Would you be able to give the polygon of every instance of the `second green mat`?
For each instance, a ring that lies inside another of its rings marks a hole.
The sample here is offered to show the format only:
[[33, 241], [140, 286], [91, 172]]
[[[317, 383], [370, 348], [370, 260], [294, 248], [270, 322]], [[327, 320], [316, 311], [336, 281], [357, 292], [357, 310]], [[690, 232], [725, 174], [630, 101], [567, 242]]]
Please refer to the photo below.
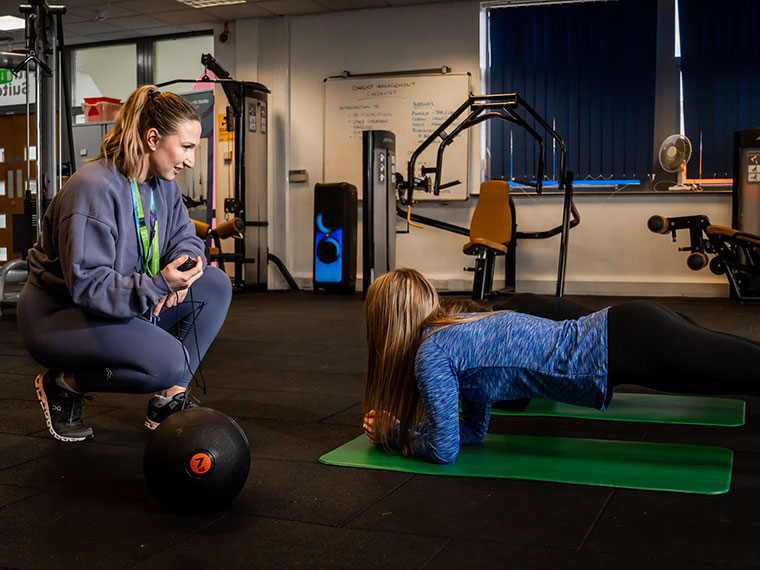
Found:
[[736, 399], [642, 393], [616, 393], [607, 411], [603, 412], [593, 409], [540, 399], [533, 399], [523, 412], [511, 412], [492, 408], [492, 415], [527, 416], [543, 416], [638, 422], [643, 422], [733, 427], [744, 425], [746, 403], [742, 400]]
[[440, 465], [388, 453], [370, 444], [364, 434], [319, 458], [320, 462], [332, 465], [389, 470], [432, 475], [521, 479], [645, 490], [667, 491], [709, 495], [726, 493], [729, 489], [733, 462], [733, 451], [719, 447], [555, 437], [488, 434], [482, 444], [462, 446], [455, 464]]

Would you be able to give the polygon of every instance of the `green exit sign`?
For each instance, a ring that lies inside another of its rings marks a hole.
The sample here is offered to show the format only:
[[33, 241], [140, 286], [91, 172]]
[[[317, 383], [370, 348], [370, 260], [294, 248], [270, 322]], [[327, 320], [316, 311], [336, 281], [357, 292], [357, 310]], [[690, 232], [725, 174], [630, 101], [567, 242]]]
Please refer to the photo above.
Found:
[[13, 76], [10, 69], [0, 69], [0, 84], [4, 84], [11, 83], [13, 80]]

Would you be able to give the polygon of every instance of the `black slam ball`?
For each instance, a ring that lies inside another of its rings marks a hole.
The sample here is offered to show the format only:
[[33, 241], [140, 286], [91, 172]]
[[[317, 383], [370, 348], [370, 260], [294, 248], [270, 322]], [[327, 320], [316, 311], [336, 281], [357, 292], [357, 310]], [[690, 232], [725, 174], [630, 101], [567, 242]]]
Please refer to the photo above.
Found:
[[162, 503], [171, 508], [186, 510], [218, 508], [233, 500], [240, 492], [248, 476], [250, 464], [250, 450], [248, 441], [242, 429], [233, 419], [218, 411], [208, 408], [198, 407], [184, 410], [167, 417], [152, 434], [145, 448], [143, 462], [145, 480], [152, 494]]

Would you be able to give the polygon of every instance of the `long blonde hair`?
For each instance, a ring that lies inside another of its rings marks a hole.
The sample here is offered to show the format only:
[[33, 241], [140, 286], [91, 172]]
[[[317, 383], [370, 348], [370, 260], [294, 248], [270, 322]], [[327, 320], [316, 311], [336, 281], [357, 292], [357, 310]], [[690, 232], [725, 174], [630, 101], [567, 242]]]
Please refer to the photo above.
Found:
[[373, 429], [375, 442], [388, 449], [394, 446], [395, 421], [399, 422], [399, 442], [403, 455], [412, 455], [412, 442], [417, 428], [424, 424], [425, 418], [414, 374], [414, 359], [425, 329], [429, 327], [435, 328], [423, 338], [445, 327], [482, 318], [488, 314], [461, 314], [484, 309], [469, 303], [442, 305], [436, 290], [422, 274], [413, 269], [403, 268], [381, 275], [368, 289], [365, 307], [368, 348], [367, 380], [363, 405], [364, 415], [374, 409]]
[[156, 129], [160, 136], [169, 136], [177, 132], [180, 124], [185, 121], [200, 121], [200, 117], [193, 106], [185, 99], [171, 92], [161, 93], [155, 85], [146, 85], [135, 90], [123, 105], [113, 127], [105, 136], [101, 145], [101, 153], [92, 160], [104, 159], [113, 161], [122, 173], [128, 177], [135, 177], [139, 175], [142, 164], [142, 156], [147, 153], [144, 137], [147, 131], [152, 128]]

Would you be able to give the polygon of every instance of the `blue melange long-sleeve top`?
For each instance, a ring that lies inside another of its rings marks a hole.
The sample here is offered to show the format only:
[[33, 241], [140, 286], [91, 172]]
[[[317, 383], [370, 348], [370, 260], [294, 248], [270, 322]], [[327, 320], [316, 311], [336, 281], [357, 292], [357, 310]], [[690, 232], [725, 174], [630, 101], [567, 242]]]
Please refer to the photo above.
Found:
[[[85, 165], [75, 173], [53, 199], [44, 216], [41, 236], [29, 252], [29, 284], [42, 288], [59, 301], [61, 307], [76, 305], [90, 313], [104, 317], [125, 318], [143, 315], [171, 290], [161, 272], [151, 277], [141, 272], [140, 247], [135, 221], [131, 190], [128, 180], [114, 165], [101, 159]], [[204, 255], [204, 243], [197, 235], [182, 200], [181, 191], [176, 181], [167, 181], [154, 177], [137, 186], [148, 221], [151, 189], [154, 193], [159, 232], [160, 267], [185, 254], [193, 258]]]
[[[473, 321], [446, 327], [432, 334], [421, 343], [415, 358], [415, 375], [425, 413], [426, 423], [412, 440], [414, 456], [436, 463], [454, 463], [461, 444], [482, 443], [487, 431], [492, 401], [525, 398], [544, 398], [603, 410], [609, 402], [607, 386], [608, 357], [607, 342], [607, 309], [577, 319], [558, 322], [520, 313], [508, 312], [498, 313]], [[458, 404], [461, 397], [461, 415]]]

